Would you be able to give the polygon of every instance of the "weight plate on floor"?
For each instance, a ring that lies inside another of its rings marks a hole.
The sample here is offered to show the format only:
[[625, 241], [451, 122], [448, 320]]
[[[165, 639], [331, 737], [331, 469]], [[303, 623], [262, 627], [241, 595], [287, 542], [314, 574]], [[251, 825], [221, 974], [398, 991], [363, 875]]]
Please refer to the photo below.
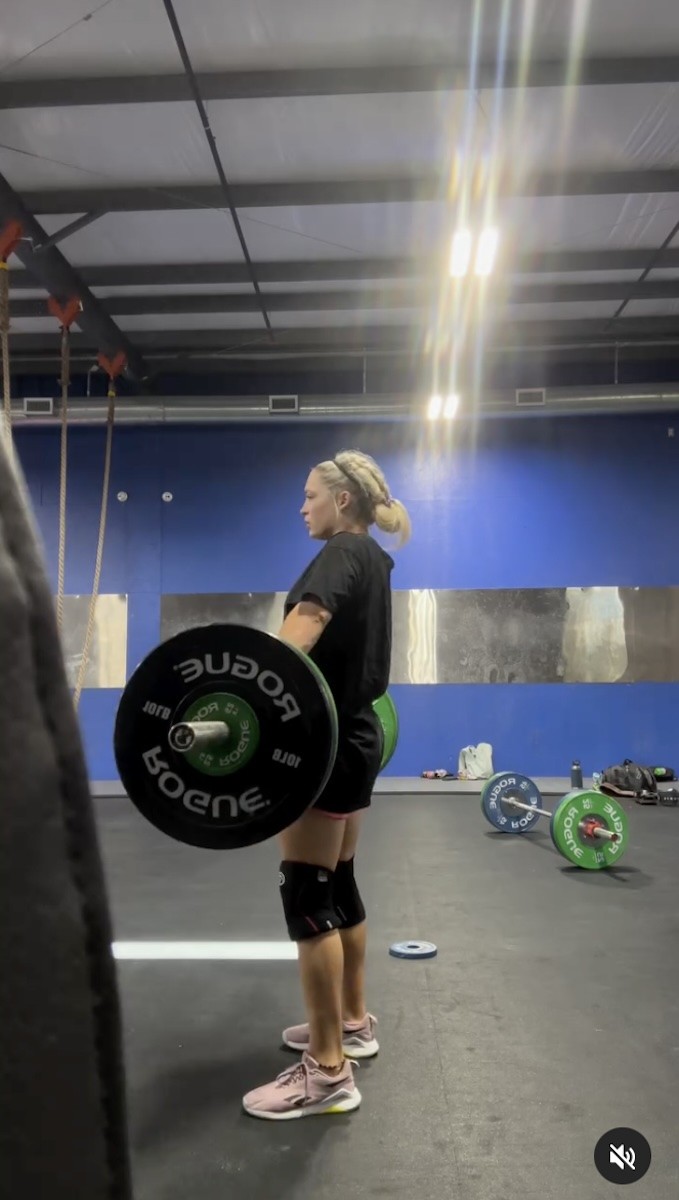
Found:
[[[314, 663], [299, 651], [270, 634], [230, 624], [201, 626], [181, 633], [154, 649], [134, 672], [121, 698], [115, 722], [114, 749], [121, 780], [133, 804], [156, 828], [182, 842], [206, 848], [229, 849], [252, 845], [272, 837], [298, 819], [324, 789], [336, 757], [338, 732], [337, 716], [329, 687]], [[207, 752], [204, 746], [182, 753], [170, 747], [169, 732], [177, 723], [200, 720], [226, 721], [230, 737]]]
[[406, 959], [429, 959], [437, 956], [437, 946], [429, 941], [413, 941], [393, 943], [389, 949], [389, 954], [394, 957]]
[[530, 813], [513, 807], [507, 801], [513, 799], [537, 808], [542, 808], [542, 797], [535, 783], [528, 777], [512, 772], [495, 773], [484, 785], [481, 794], [481, 805], [484, 815], [492, 826], [503, 833], [520, 834], [528, 832], [540, 819], [540, 813]]
[[396, 748], [399, 734], [399, 723], [398, 714], [393, 700], [388, 692], [373, 703], [373, 709], [380, 722], [383, 735], [383, 744], [380, 770], [383, 770], [392, 758]]
[[[552, 815], [550, 823], [550, 831], [555, 848], [570, 862], [585, 869], [596, 870], [605, 868], [620, 860], [626, 848], [628, 839], [628, 816], [616, 800], [597, 791], [574, 790], [564, 797]], [[601, 826], [618, 834], [619, 841], [600, 840], [590, 832], [597, 826]]]

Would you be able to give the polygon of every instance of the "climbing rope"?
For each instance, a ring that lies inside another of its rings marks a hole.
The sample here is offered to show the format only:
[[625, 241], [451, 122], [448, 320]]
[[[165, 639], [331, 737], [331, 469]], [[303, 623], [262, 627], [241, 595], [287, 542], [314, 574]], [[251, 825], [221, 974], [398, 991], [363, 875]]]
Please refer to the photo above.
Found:
[[9, 460], [13, 463], [14, 457], [11, 417], [11, 392], [9, 342], [10, 319], [9, 302], [9, 276], [8, 259], [21, 240], [23, 226], [17, 221], [10, 221], [0, 229], [0, 345], [3, 373], [3, 435]]
[[11, 459], [13, 455], [13, 448], [11, 418], [10, 364], [9, 353], [9, 270], [6, 260], [1, 260], [0, 265], [0, 339], [2, 351], [4, 407], [3, 412], [3, 435], [8, 455]]
[[68, 399], [70, 384], [70, 327], [81, 308], [81, 302], [76, 296], [62, 306], [56, 298], [50, 296], [48, 300], [48, 310], [59, 321], [61, 330], [61, 436], [60, 459], [59, 520], [57, 607], [57, 621], [60, 632], [63, 625], [66, 537], [67, 460], [68, 412]]
[[61, 433], [60, 466], [58, 567], [57, 606], [57, 621], [60, 632], [63, 624], [66, 535], [67, 464], [68, 439], [68, 396], [70, 380], [70, 334], [67, 326], [62, 325], [61, 352]]
[[113, 431], [114, 427], [116, 394], [114, 378], [124, 368], [126, 360], [123, 355], [118, 355], [111, 364], [104, 356], [100, 355], [99, 359], [109, 372], [107, 424], [104, 469], [98, 538], [93, 585], [90, 600], [85, 640], [74, 693], [74, 704], [77, 711], [89, 660], [98, 598], [107, 518]]

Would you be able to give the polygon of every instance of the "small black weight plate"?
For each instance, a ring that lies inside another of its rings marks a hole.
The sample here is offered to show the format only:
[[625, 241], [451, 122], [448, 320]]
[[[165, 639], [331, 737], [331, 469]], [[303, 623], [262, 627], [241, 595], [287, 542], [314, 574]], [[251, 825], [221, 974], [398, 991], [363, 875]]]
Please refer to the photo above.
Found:
[[542, 797], [535, 783], [528, 777], [512, 772], [502, 772], [491, 777], [483, 786], [481, 796], [481, 804], [484, 815], [492, 826], [503, 833], [522, 834], [530, 830], [540, 819], [540, 813], [531, 813], [508, 804], [507, 800], [514, 799], [536, 808], [542, 807]]
[[401, 942], [392, 944], [389, 949], [389, 954], [393, 957], [405, 959], [429, 959], [437, 956], [437, 948], [435, 944], [427, 941], [413, 941]]
[[[134, 672], [121, 698], [115, 724], [114, 749], [121, 780], [132, 802], [153, 825], [176, 840], [195, 846], [217, 849], [241, 848], [271, 838], [298, 819], [323, 790], [333, 765], [337, 747], [337, 716], [327, 684], [309, 658], [271, 634], [235, 625], [215, 623], [182, 632], [154, 649]], [[221, 693], [239, 697], [256, 715], [259, 736], [256, 752], [228, 777], [214, 775], [170, 748], [168, 733], [203, 696], [213, 701]]]

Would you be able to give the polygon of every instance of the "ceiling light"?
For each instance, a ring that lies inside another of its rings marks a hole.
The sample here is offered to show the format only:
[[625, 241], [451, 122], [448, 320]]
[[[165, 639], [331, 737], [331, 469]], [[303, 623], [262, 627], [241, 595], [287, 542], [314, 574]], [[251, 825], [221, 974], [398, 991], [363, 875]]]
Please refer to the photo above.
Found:
[[491, 274], [495, 261], [499, 239], [499, 232], [497, 228], [489, 227], [482, 230], [478, 243], [475, 264], [475, 275], [485, 277]]
[[441, 395], [432, 395], [429, 401], [428, 409], [427, 413], [428, 419], [433, 420], [438, 419], [441, 415], [443, 407], [443, 400]]
[[472, 238], [469, 230], [457, 230], [453, 236], [450, 260], [450, 275], [454, 278], [461, 278], [467, 274], [470, 264], [472, 244]]

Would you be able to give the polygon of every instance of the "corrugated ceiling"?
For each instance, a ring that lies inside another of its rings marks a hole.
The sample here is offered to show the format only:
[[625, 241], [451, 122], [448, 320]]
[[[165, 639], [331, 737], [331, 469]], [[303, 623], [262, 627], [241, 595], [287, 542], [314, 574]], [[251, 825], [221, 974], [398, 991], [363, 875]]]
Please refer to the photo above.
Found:
[[[461, 285], [446, 283], [448, 250], [455, 225], [497, 224], [502, 246], [496, 275], [483, 294], [488, 325], [502, 337], [529, 322], [543, 323], [551, 343], [578, 323], [582, 337], [627, 336], [652, 339], [654, 317], [664, 333], [679, 304], [679, 238], [670, 239], [679, 222], [679, 25], [676, 0], [593, 0], [463, 4], [442, 0], [349, 0], [335, 6], [311, 0], [176, 0], [175, 11], [191, 63], [208, 95], [205, 107], [226, 177], [230, 185], [271, 184], [280, 187], [263, 208], [242, 197], [237, 216], [255, 270], [262, 268], [262, 298], [282, 297], [269, 314], [274, 331], [289, 331], [293, 350], [296, 330], [335, 329], [340, 353], [344, 329], [355, 353], [355, 330], [400, 326], [438, 330], [460, 310]], [[200, 333], [264, 329], [226, 194], [203, 200], [192, 188], [218, 188], [218, 174], [162, 2], [153, 0], [4, 0], [0, 46], [0, 171], [15, 192], [32, 206], [48, 236], [93, 209], [102, 215], [63, 240], [59, 248], [76, 271], [116, 270], [115, 284], [92, 284], [98, 303], [142, 350], [148, 331], [175, 331], [177, 347], [191, 349]], [[14, 334], [44, 335], [46, 352], [54, 347], [55, 322], [30, 306], [47, 294], [49, 251], [31, 288], [22, 287], [13, 258]], [[178, 99], [126, 102], [169, 76], [177, 77]], [[185, 311], [158, 312], [158, 297], [190, 298]], [[399, 199], [373, 198], [385, 179], [398, 189]], [[95, 89], [106, 76], [112, 79], [109, 101], [99, 103]], [[354, 264], [357, 276], [338, 274], [337, 263]], [[268, 279], [265, 264], [281, 264], [279, 278]], [[422, 69], [415, 91], [404, 70]], [[207, 278], [203, 270], [222, 267], [226, 278]], [[127, 297], [141, 303], [126, 313], [118, 302]], [[294, 203], [280, 188], [295, 184]], [[473, 13], [483, 14], [474, 40]], [[29, 353], [42, 354], [33, 336]], [[55, 216], [49, 205], [72, 210]]]

